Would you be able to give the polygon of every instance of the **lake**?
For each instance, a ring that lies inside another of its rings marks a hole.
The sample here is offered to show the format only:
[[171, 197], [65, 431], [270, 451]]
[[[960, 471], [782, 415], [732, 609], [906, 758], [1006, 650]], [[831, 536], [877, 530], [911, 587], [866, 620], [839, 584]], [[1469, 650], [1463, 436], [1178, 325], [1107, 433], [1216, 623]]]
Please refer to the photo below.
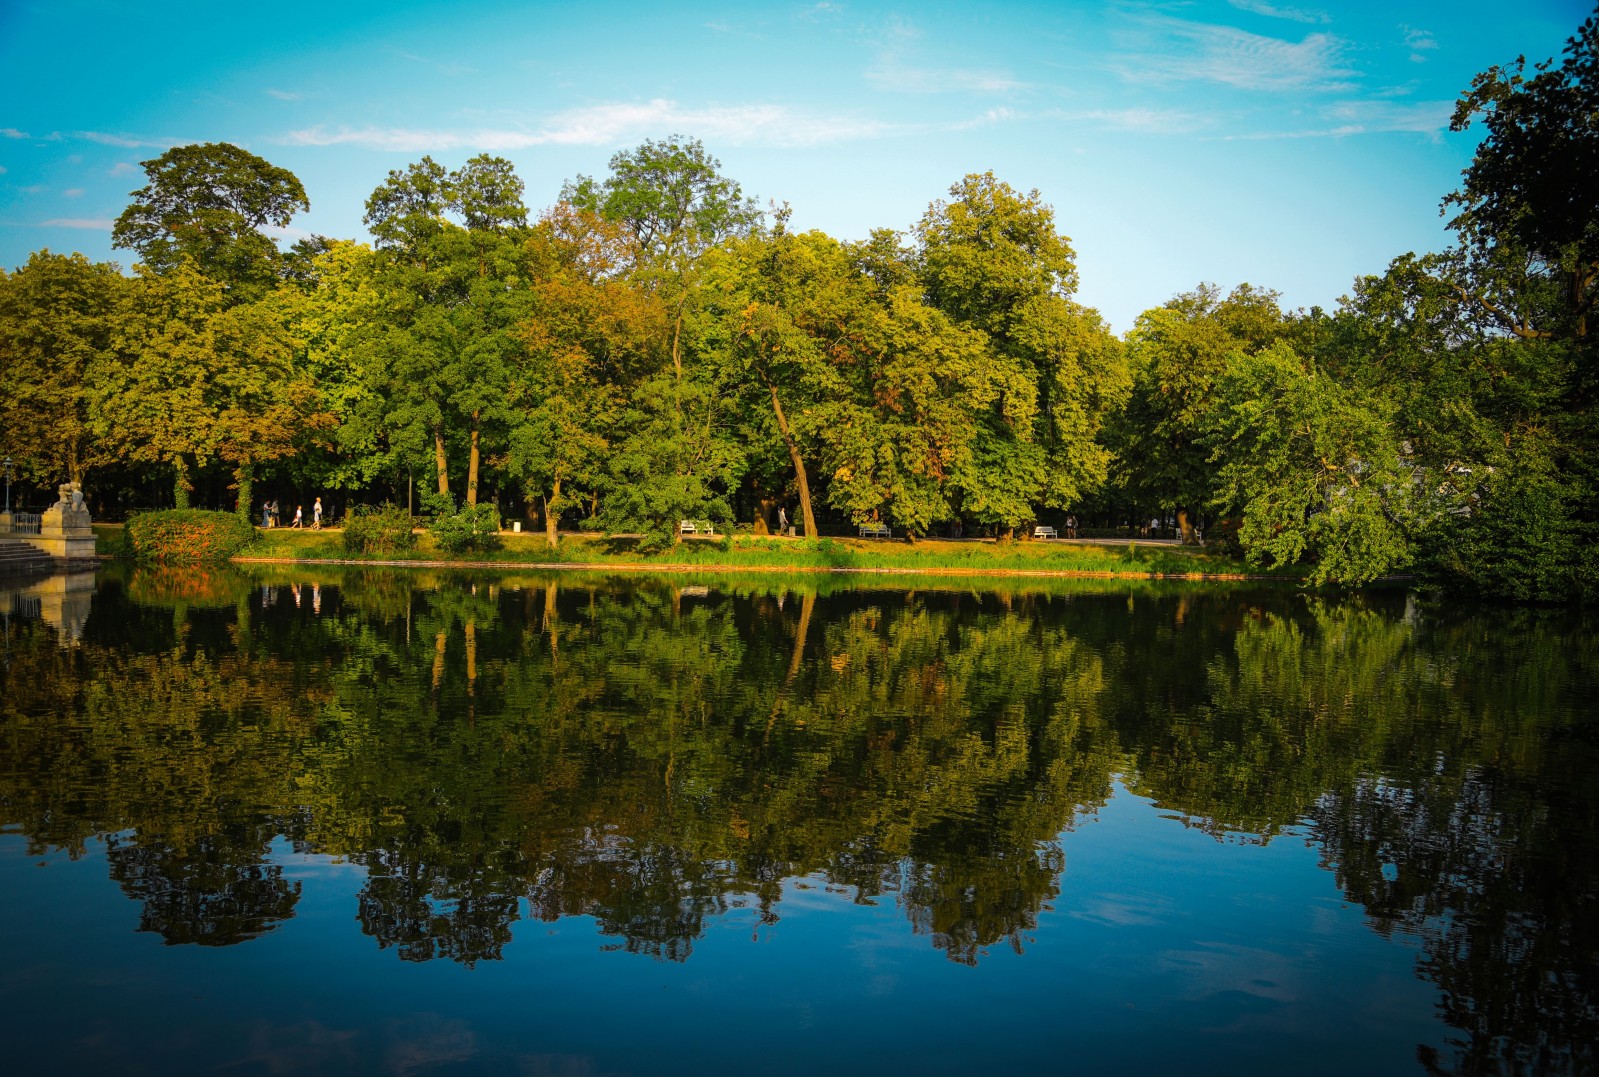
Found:
[[290, 567], [130, 571], [0, 584], [0, 936], [7, 1073], [771, 1074], [831, 1072], [1594, 1073], [1599, 1062], [1599, 650], [1593, 617], [1565, 611], [1463, 608], [1394, 592], [1335, 599], [1259, 587], [1031, 580], [1013, 585], [898, 578], [345, 571]]

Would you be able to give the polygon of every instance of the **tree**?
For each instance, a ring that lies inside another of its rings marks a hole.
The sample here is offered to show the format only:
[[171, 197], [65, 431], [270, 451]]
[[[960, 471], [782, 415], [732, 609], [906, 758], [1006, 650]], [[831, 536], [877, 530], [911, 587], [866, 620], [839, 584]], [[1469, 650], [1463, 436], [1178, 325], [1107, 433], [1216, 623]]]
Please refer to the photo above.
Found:
[[96, 365], [90, 389], [96, 434], [125, 459], [172, 466], [174, 501], [179, 508], [188, 507], [191, 469], [219, 458], [233, 462], [247, 512], [253, 466], [295, 451], [299, 434], [324, 425], [313, 386], [293, 368], [294, 352], [282, 315], [270, 303], [229, 306], [225, 286], [201, 273], [187, 258], [170, 272], [159, 275], [141, 266], [138, 278], [129, 285], [109, 360]]
[[1143, 505], [1175, 506], [1184, 542], [1191, 541], [1196, 510], [1211, 501], [1215, 491], [1215, 469], [1204, 431], [1213, 403], [1213, 388], [1234, 352], [1256, 352], [1287, 332], [1289, 324], [1277, 305], [1277, 293], [1241, 284], [1224, 298], [1214, 284], [1203, 284], [1193, 292], [1183, 294], [1141, 315], [1127, 338], [1131, 364], [1131, 391], [1111, 438], [1118, 460], [1115, 478], [1123, 490]]
[[191, 258], [203, 273], [229, 286], [232, 302], [260, 297], [278, 278], [282, 257], [274, 241], [261, 230], [269, 226], [286, 227], [296, 212], [310, 209], [302, 184], [292, 173], [229, 143], [208, 143], [176, 147], [143, 164], [149, 183], [131, 194], [133, 201], [113, 225], [113, 245], [137, 251], [145, 263], [158, 272], [174, 271], [184, 257]]
[[707, 153], [701, 141], [674, 135], [659, 142], [648, 140], [632, 151], [620, 151], [610, 159], [611, 175], [602, 182], [581, 175], [563, 187], [561, 201], [625, 225], [635, 240], [639, 269], [659, 288], [674, 311], [670, 352], [678, 379], [682, 376], [681, 335], [694, 272], [701, 254], [724, 239], [749, 234], [760, 227], [763, 218], [754, 200], [744, 196], [738, 183], [720, 174], [720, 161]]
[[1312, 581], [1360, 585], [1405, 564], [1411, 555], [1411, 539], [1424, 514], [1445, 509], [1418, 488], [1413, 470], [1402, 462], [1399, 439], [1382, 405], [1341, 387], [1298, 356], [1288, 344], [1279, 341], [1257, 352], [1235, 351], [1214, 386], [1214, 402], [1202, 422], [1203, 439], [1218, 462], [1216, 504], [1221, 508], [1242, 510], [1240, 539], [1253, 561], [1289, 566], [1312, 554], [1316, 560]]
[[557, 546], [559, 519], [582, 491], [591, 494], [601, 486], [616, 429], [632, 391], [644, 372], [659, 369], [666, 314], [655, 296], [631, 286], [622, 274], [630, 243], [620, 226], [564, 204], [554, 207], [534, 229], [528, 244], [533, 279], [529, 309], [521, 328], [527, 356], [514, 377], [511, 399], [518, 412], [510, 433], [507, 472], [522, 481], [529, 497], [540, 502], [548, 543]]
[[1443, 201], [1460, 212], [1451, 220], [1473, 262], [1493, 262], [1508, 250], [1515, 257], [1530, 257], [1535, 274], [1548, 277], [1558, 284], [1556, 299], [1547, 310], [1530, 309], [1488, 286], [1469, 289], [1473, 300], [1504, 329], [1522, 337], [1588, 337], [1588, 319], [1599, 299], [1599, 202], [1592, 193], [1599, 188], [1599, 14], [1588, 18], [1566, 45], [1564, 61], [1556, 68], [1552, 60], [1538, 64], [1529, 77], [1524, 57], [1481, 73], [1457, 104], [1450, 129], [1463, 132], [1479, 117], [1486, 131], [1463, 177], [1463, 187]]
[[[993, 392], [985, 411], [972, 417], [978, 426], [971, 453], [950, 478], [963, 515], [1010, 529], [1034, 519], [1038, 505], [1066, 507], [1104, 480], [1110, 458], [1099, 443], [1100, 426], [1125, 392], [1126, 370], [1120, 349], [1095, 312], [1070, 301], [1078, 279], [1070, 241], [1056, 231], [1054, 213], [1036, 190], [1021, 194], [990, 173], [968, 175], [950, 188], [950, 199], [935, 201], [916, 227], [920, 276], [930, 302], [959, 323], [986, 334], [992, 354], [988, 363]], [[881, 237], [867, 256], [877, 266], [885, 265]]]
[[82, 483], [91, 469], [114, 462], [116, 457], [97, 441], [93, 432], [88, 386], [92, 367], [108, 357], [125, 280], [112, 263], [91, 263], [79, 253], [64, 257], [45, 250], [31, 254], [27, 264], [13, 274], [0, 273], [0, 429], [5, 429], [7, 450], [24, 474], [45, 485], [61, 478]]
[[[468, 445], [466, 504], [477, 504], [484, 425], [512, 419], [506, 400], [510, 361], [521, 350], [515, 330], [527, 304], [519, 234], [527, 213], [520, 201], [522, 185], [508, 161], [481, 154], [452, 174], [428, 157], [390, 175], [368, 198], [365, 220], [383, 257], [374, 264], [388, 311], [384, 324], [372, 327], [372, 345], [392, 360], [380, 373], [410, 427], [424, 426], [432, 437], [439, 498], [450, 499], [447, 431], [464, 427]], [[447, 217], [451, 212], [463, 219], [464, 227]]]

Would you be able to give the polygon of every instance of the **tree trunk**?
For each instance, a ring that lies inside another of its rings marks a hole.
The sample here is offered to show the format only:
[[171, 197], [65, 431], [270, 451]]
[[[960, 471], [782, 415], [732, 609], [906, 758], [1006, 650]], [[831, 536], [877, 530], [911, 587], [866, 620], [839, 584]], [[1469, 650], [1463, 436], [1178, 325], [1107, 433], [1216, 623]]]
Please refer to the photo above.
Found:
[[773, 513], [777, 503], [775, 499], [762, 496], [758, 502], [758, 511], [754, 524], [754, 534], [763, 536], [772, 534], [770, 522], [773, 518]]
[[187, 462], [181, 453], [175, 455], [173, 462], [174, 470], [174, 486], [173, 490], [176, 509], [184, 510], [190, 507], [190, 492], [189, 471]]
[[251, 519], [253, 515], [253, 480], [250, 465], [241, 465], [236, 471], [237, 498], [236, 513], [247, 520]]
[[449, 488], [445, 444], [441, 428], [435, 427], [435, 446], [438, 487], [439, 494], [444, 497], [449, 497]]
[[803, 594], [801, 612], [790, 663], [784, 684], [791, 684], [799, 671], [802, 661], [815, 601], [815, 591], [809, 591]]
[[468, 506], [475, 506], [477, 502], [477, 495], [480, 452], [480, 434], [479, 425], [480, 411], [474, 411], [472, 417], [472, 426], [470, 440], [469, 465], [466, 495], [466, 502]]
[[557, 478], [554, 482], [552, 492], [550, 496], [542, 498], [545, 529], [548, 544], [551, 549], [558, 547], [558, 524], [559, 514], [556, 508], [560, 498], [561, 481]]
[[1188, 509], [1180, 506], [1177, 511], [1177, 518], [1181, 545], [1194, 545], [1194, 531]]
[[806, 538], [816, 537], [816, 529], [805, 467], [789, 425], [780, 403], [775, 383], [769, 381], [768, 385], [777, 422], [789, 452], [796, 473]]

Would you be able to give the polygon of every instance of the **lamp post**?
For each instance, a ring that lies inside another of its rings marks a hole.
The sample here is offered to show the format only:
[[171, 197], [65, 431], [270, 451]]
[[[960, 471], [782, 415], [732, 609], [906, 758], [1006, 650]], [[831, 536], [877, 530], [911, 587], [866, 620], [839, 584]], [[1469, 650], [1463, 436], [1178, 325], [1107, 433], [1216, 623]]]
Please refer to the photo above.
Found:
[[8, 515], [10, 511], [9, 500], [9, 489], [12, 477], [13, 460], [8, 454], [3, 461], [3, 465], [5, 481], [5, 506], [4, 510]]

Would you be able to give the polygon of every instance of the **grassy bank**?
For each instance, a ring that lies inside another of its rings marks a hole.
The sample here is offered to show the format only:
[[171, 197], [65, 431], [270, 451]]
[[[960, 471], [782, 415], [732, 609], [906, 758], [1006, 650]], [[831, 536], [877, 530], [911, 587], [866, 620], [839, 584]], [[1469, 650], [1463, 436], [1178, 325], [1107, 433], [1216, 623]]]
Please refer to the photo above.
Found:
[[566, 535], [553, 551], [540, 534], [505, 534], [501, 551], [451, 556], [440, 550], [429, 535], [420, 535], [416, 549], [399, 554], [363, 556], [346, 553], [339, 533], [279, 529], [265, 532], [240, 556], [245, 559], [323, 560], [365, 562], [443, 562], [510, 566], [543, 565], [685, 569], [746, 569], [766, 571], [910, 572], [944, 574], [1065, 573], [1090, 575], [1183, 576], [1232, 576], [1260, 574], [1241, 561], [1219, 557], [1207, 551], [1129, 542], [1113, 545], [1051, 541], [998, 542], [925, 540], [917, 543], [843, 538], [791, 539], [739, 536], [731, 540], [689, 538], [664, 552], [640, 553], [636, 539]]

